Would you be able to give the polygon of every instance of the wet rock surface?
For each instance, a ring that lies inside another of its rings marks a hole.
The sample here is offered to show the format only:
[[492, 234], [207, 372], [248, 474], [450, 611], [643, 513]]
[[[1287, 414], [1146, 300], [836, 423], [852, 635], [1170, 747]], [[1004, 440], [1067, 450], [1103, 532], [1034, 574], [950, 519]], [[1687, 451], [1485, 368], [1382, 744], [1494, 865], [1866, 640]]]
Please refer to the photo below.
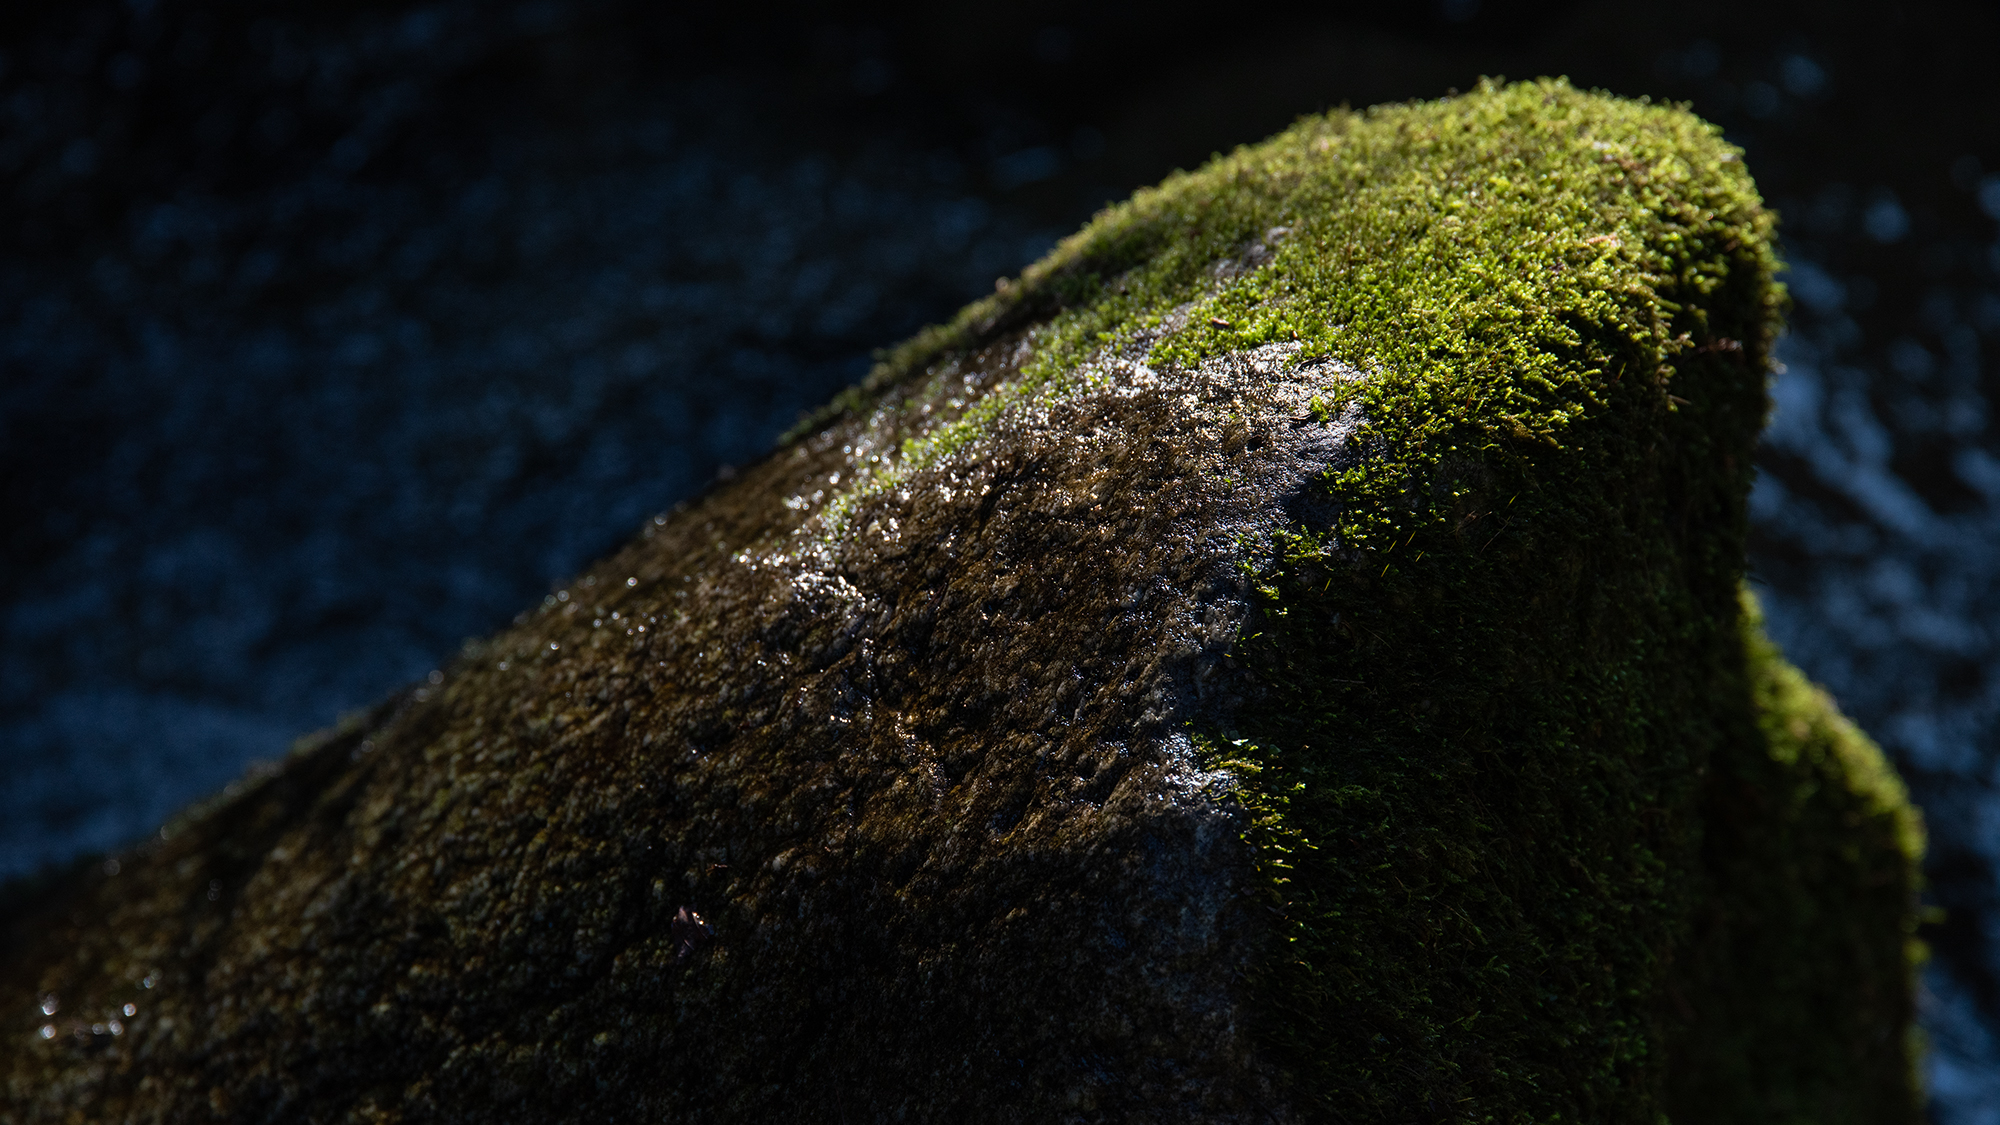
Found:
[[[1294, 371], [1288, 348], [1271, 347], [1169, 375], [1126, 357], [1105, 361], [1084, 391], [1026, 412], [939, 463], [826, 519], [824, 497], [907, 435], [901, 414], [853, 419], [798, 444], [670, 519], [428, 687], [313, 749], [108, 875], [14, 956], [49, 966], [32, 984], [58, 1006], [34, 1055], [67, 1075], [35, 1096], [46, 1106], [173, 1116], [204, 1103], [248, 1121], [346, 1111], [544, 1119], [596, 1104], [607, 1081], [627, 1108], [748, 1119], [990, 1119], [1057, 1111], [1191, 1121], [1290, 1119], [1253, 1057], [1238, 981], [1267, 936], [1231, 779], [1198, 763], [1187, 722], [1238, 707], [1245, 684], [1223, 661], [1248, 608], [1241, 562], [1340, 447], [1338, 424], [1313, 418], [1307, 399], [1348, 374], [1325, 363]], [[1013, 374], [1027, 343], [1011, 338], [947, 365], [932, 381], [936, 421]], [[91, 1032], [131, 1003], [118, 1035]]]
[[[1311, 124], [1135, 200], [952, 324], [907, 346], [799, 438], [644, 533], [425, 684], [317, 740], [110, 862], [11, 903], [0, 986], [11, 1119], [240, 1120], [1443, 1120], [1519, 1113], [1653, 1121], [1664, 1103], [1716, 1121], [1847, 1100], [1878, 1121], [1908, 1118], [1910, 821], [1875, 752], [1803, 686], [1752, 698], [1736, 600], [1747, 476], [1771, 327], [1768, 253], [1735, 156], [1688, 119], [1543, 84]], [[1551, 261], [1515, 274], [1515, 314], [1427, 305], [1422, 322], [1476, 325], [1436, 377], [1356, 362], [1410, 293], [1360, 270], [1429, 269], [1419, 238], [1467, 249], [1437, 268], [1495, 272], [1479, 241], [1538, 210], [1533, 168], [1580, 183], [1550, 214]], [[1718, 1072], [1711, 1043], [1760, 1042], [1796, 1025], [1833, 1065]], [[1722, 810], [1744, 847], [1705, 857], [1702, 825]], [[1298, 328], [1317, 302], [1361, 291], [1350, 316]], [[1650, 492], [1561, 494], [1574, 481], [1640, 481]], [[1421, 684], [1421, 674], [1503, 666], [1485, 682]], [[1517, 508], [1501, 492], [1536, 471], [1553, 482]], [[1559, 535], [1609, 511], [1623, 520], [1568, 547]], [[1524, 343], [1550, 315], [1583, 343]], [[1794, 967], [1784, 980], [1744, 976], [1763, 956]], [[1401, 418], [1460, 418], [1451, 429], [1396, 430]], [[1329, 183], [1381, 199], [1346, 213]], [[1781, 867], [1794, 896], [1774, 899], [1759, 881]], [[1646, 256], [1667, 244], [1684, 255], [1679, 275]]]

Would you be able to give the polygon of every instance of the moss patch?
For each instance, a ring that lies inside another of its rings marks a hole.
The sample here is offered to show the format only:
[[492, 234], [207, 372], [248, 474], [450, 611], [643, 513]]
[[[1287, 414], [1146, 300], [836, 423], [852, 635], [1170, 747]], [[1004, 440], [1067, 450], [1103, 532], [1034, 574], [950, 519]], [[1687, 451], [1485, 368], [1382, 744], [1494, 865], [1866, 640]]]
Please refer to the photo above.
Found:
[[1112, 208], [1012, 285], [900, 349], [792, 444], [671, 515], [429, 683], [304, 751], [0, 927], [0, 1083], [24, 1120], [674, 1120], [1621, 1121], [1915, 1120], [1909, 1028], [1914, 818], [1878, 755], [1762, 641], [1739, 599], [1746, 491], [1778, 309], [1766, 214], [1734, 150], [1687, 113], [1534, 82], [1438, 102], [1319, 117]]
[[[1091, 354], [1172, 325], [1152, 349], [1155, 361], [1185, 363], [1274, 341], [1299, 341], [1302, 359], [1331, 356], [1377, 375], [1358, 391], [1383, 432], [1421, 441], [1468, 423], [1493, 436], [1554, 437], [1628, 378], [1663, 386], [1673, 357], [1700, 344], [1728, 348], [1773, 327], [1783, 292], [1771, 282], [1771, 223], [1735, 150], [1710, 126], [1679, 110], [1580, 94], [1559, 80], [1483, 88], [1468, 97], [1306, 119], [1282, 135], [1166, 181], [1105, 212], [1001, 291], [885, 354], [868, 379], [830, 405], [830, 413], [856, 410], [951, 354], [1024, 324], [1036, 324], [1034, 354], [1007, 393], [986, 396], [971, 415], [908, 445], [919, 464], [932, 448], [949, 449], [1024, 394], [1059, 383]], [[1744, 323], [1709, 325], [1709, 308], [1721, 307]]]
[[1910, 975], [1922, 956], [1911, 908], [1924, 831], [1901, 783], [1876, 745], [1841, 715], [1830, 698], [1789, 665], [1763, 634], [1756, 604], [1744, 595], [1742, 685], [1755, 703], [1754, 728], [1740, 726], [1703, 781], [1702, 895], [1673, 972], [1669, 1010], [1683, 1017], [1670, 1026], [1669, 1106], [1676, 1120], [1890, 1121], [1910, 1118], [1920, 1045], [1910, 1006]]
[[[1260, 577], [1261, 621], [1237, 652], [1270, 694], [1223, 738], [1242, 774], [1271, 893], [1285, 916], [1284, 946], [1261, 978], [1267, 1036], [1308, 1101], [1335, 1120], [1648, 1120], [1669, 1107], [1688, 1120], [1913, 1120], [1909, 941], [1917, 839], [1908, 805], [1876, 753], [1738, 619], [1745, 495], [1781, 292], [1771, 281], [1770, 224], [1734, 151], [1684, 112], [1582, 96], [1554, 82], [1300, 126], [1287, 156], [1323, 153], [1339, 168], [1290, 191], [1282, 210], [1303, 216], [1271, 265], [1206, 297], [1156, 353], [1177, 360], [1285, 336], [1370, 372], [1326, 408], [1360, 411], [1364, 452], [1320, 480], [1334, 519], [1281, 536], [1281, 562]], [[1281, 180], [1286, 161], [1253, 150], [1202, 173], [1251, 184]]]
[[[1750, 451], [1766, 411], [1763, 378], [1782, 307], [1766, 212], [1736, 150], [1683, 110], [1592, 96], [1546, 81], [1480, 89], [1465, 98], [1315, 118], [1111, 209], [1000, 293], [889, 355], [859, 395], [899, 385], [943, 354], [1016, 324], [1042, 322], [1020, 381], [903, 449], [912, 467], [958, 444], [1021, 396], [1057, 389], [1087, 355], [1153, 332], [1152, 362], [1182, 364], [1276, 340], [1352, 365], [1369, 377], [1330, 388], [1320, 410], [1358, 413], [1364, 452], [1319, 482], [1334, 518], [1281, 536], [1279, 564], [1258, 576], [1263, 610], [1237, 656], [1269, 690], [1268, 703], [1212, 740], [1242, 778], [1270, 888], [1290, 928], [1263, 982], [1267, 1035], [1310, 1100], [1335, 1119], [1645, 1120], [1669, 1105], [1703, 1119], [1911, 1120], [1917, 1103], [1908, 1038], [1914, 819], [1876, 754], [1833, 719], [1803, 720], [1795, 673], [1738, 623]], [[1772, 803], [1745, 813], [1715, 779], [1740, 778]], [[1785, 753], [1801, 720], [1821, 751]]]

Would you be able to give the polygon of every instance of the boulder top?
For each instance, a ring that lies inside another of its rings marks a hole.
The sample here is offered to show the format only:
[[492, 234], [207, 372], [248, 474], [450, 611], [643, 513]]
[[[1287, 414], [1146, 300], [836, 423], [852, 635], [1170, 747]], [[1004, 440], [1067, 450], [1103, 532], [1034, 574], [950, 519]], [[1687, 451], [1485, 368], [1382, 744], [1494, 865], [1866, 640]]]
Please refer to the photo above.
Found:
[[[1486, 80], [1465, 96], [1308, 117], [1269, 141], [1243, 147], [1112, 206], [994, 294], [883, 354], [868, 378], [788, 435], [792, 440], [914, 378], [941, 358], [1017, 326], [1037, 326], [1019, 391], [1061, 381], [1095, 351], [1145, 333], [1156, 360], [1185, 363], [1273, 342], [1296, 342], [1301, 360], [1329, 357], [1373, 376], [1362, 391], [1372, 412], [1438, 432], [1462, 422], [1553, 436], [1593, 398], [1592, 381], [1655, 373], [1706, 333], [1706, 297], [1721, 285], [1754, 286], [1761, 294], [1745, 325], [1751, 346], [1775, 338], [1785, 300], [1770, 239], [1775, 227], [1735, 146], [1685, 109], [1577, 91], [1561, 78], [1503, 85]], [[952, 445], [1003, 405], [989, 400], [970, 419], [939, 430], [909, 452]], [[1580, 319], [1601, 325], [1599, 361], [1577, 364]]]

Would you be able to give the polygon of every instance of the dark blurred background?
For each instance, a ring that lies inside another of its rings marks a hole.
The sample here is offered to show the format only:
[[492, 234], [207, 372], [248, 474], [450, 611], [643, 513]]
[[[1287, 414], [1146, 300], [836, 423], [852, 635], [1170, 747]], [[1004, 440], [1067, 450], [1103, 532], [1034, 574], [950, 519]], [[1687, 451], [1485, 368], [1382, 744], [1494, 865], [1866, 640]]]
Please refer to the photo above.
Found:
[[1480, 0], [1239, 8], [1163, 0], [1142, 8], [1070, 3], [678, 7], [619, 0], [328, 3], [302, 0], [76, 0], [0, 11], [0, 485], [6, 528], [0, 631], [0, 878], [125, 843], [305, 732], [426, 673], [728, 466], [758, 456], [802, 412], [866, 371], [871, 350], [949, 314], [1129, 190], [1330, 106], [1438, 96], [1487, 76], [1569, 75], [1578, 85], [1688, 102], [1740, 144], [1783, 225], [1796, 307], [1756, 494], [1752, 570], [1781, 643], [1894, 753], [1930, 819], [1934, 951], [1924, 1007], [1937, 1121], [2000, 1122], [2000, 796], [2000, 434], [1993, 422], [2000, 352], [2000, 5]]

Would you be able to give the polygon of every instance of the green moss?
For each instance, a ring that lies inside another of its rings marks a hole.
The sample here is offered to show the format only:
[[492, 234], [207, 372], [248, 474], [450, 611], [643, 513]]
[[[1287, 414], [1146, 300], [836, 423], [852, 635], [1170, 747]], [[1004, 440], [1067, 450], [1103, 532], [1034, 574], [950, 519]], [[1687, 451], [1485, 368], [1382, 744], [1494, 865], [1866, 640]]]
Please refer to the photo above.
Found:
[[[1231, 737], [1270, 891], [1284, 918], [1283, 946], [1260, 980], [1268, 1037], [1302, 1094], [1332, 1119], [1599, 1120], [1913, 1120], [1917, 1105], [1908, 1039], [1915, 829], [1906, 801], [1876, 754], [1738, 620], [1745, 495], [1781, 292], [1771, 279], [1770, 220], [1733, 150], [1688, 114], [1536, 83], [1299, 127], [1284, 143], [1291, 154], [1325, 152], [1337, 170], [1294, 187], [1284, 206], [1304, 218], [1271, 267], [1207, 297], [1154, 354], [1181, 362], [1286, 336], [1368, 373], [1347, 389], [1364, 453], [1320, 480], [1337, 518], [1281, 536], [1281, 561], [1259, 580], [1261, 619], [1237, 652], [1270, 693]], [[1251, 151], [1203, 173], [1234, 180], [1278, 164]], [[1761, 794], [1743, 806], [1730, 778]]]
[[1609, 99], [1545, 81], [1483, 88], [1463, 98], [1315, 118], [1111, 209], [1004, 290], [886, 357], [857, 400], [915, 380], [941, 357], [1029, 323], [1034, 352], [1013, 384], [905, 445], [884, 483], [954, 448], [1022, 397], [1055, 392], [1094, 351], [1151, 338], [1151, 362], [1182, 364], [1276, 340], [1353, 366], [1367, 377], [1329, 388], [1318, 413], [1353, 412], [1361, 456], [1329, 468], [1318, 483], [1336, 518], [1285, 533], [1237, 658], [1265, 688], [1266, 701], [1208, 745], [1239, 777], [1283, 937], [1260, 980], [1265, 1036], [1306, 1101], [1334, 1120], [1650, 1121], [1669, 1108], [1688, 1120], [1914, 1120], [1917, 1103], [1908, 1038], [1915, 820], [1882, 760], [1743, 625], [1738, 600], [1751, 450], [1766, 409], [1764, 378], [1785, 295], [1773, 279], [1772, 224], [1735, 149], [1682, 109]]
[[1740, 730], [1727, 753], [1716, 755], [1704, 784], [1703, 893], [1675, 970], [1673, 1003], [1689, 1017], [1672, 1026], [1672, 1111], [1680, 1120], [1879, 1121], [1908, 1118], [1920, 1045], [1911, 1021], [1909, 981], [1922, 955], [1910, 909], [1924, 832], [1901, 783], [1875, 746], [1764, 637], [1757, 605], [1745, 594], [1743, 684], [1755, 704], [1755, 729]]
[[[1915, 1121], [1910, 1009], [1916, 820], [1880, 756], [1776, 655], [1739, 598], [1749, 467], [1780, 304], [1765, 213], [1735, 151], [1687, 113], [1537, 82], [1309, 121], [1113, 208], [1010, 286], [894, 352], [807, 437], [671, 516], [429, 684], [317, 742], [0, 933], [0, 996], [15, 1043], [0, 1080], [39, 1120], [659, 1117], [693, 1120], [1237, 1120], [1292, 1106], [1314, 1121]], [[1194, 376], [1184, 366], [1269, 341], [1336, 362], [1274, 376], [1277, 349]], [[1191, 778], [1171, 733], [1187, 722], [1221, 777]], [[1226, 672], [1216, 670], [1246, 574], [1255, 600]], [[1303, 472], [1300, 523], [1252, 534]], [[90, 1030], [129, 1001], [140, 1012], [121, 1037]], [[55, 992], [68, 1030], [44, 1036], [40, 1001]]]
[[[1303, 358], [1335, 357], [1375, 376], [1354, 386], [1375, 429], [1410, 455], [1435, 459], [1453, 450], [1453, 431], [1473, 446], [1525, 436], [1552, 442], [1587, 411], [1606, 409], [1616, 388], [1635, 382], [1664, 404], [1674, 357], [1691, 348], [1754, 345], [1774, 325], [1783, 290], [1771, 282], [1770, 219], [1739, 159], [1712, 127], [1677, 109], [1579, 94], [1558, 80], [1498, 87], [1488, 83], [1468, 97], [1305, 119], [1281, 136], [1220, 158], [1196, 173], [1179, 173], [1105, 212], [1002, 290], [885, 354], [869, 378], [791, 436], [797, 438], [836, 413], [857, 411], [951, 355], [1028, 324], [1035, 349], [1013, 385], [979, 400], [967, 415], [906, 442], [901, 464], [878, 478], [880, 488], [949, 452], [1027, 395], [1055, 390], [1093, 353], [1172, 326], [1152, 347], [1153, 361], [1183, 363], [1272, 341], [1299, 341]], [[1740, 322], [1709, 324], [1711, 307]]]

